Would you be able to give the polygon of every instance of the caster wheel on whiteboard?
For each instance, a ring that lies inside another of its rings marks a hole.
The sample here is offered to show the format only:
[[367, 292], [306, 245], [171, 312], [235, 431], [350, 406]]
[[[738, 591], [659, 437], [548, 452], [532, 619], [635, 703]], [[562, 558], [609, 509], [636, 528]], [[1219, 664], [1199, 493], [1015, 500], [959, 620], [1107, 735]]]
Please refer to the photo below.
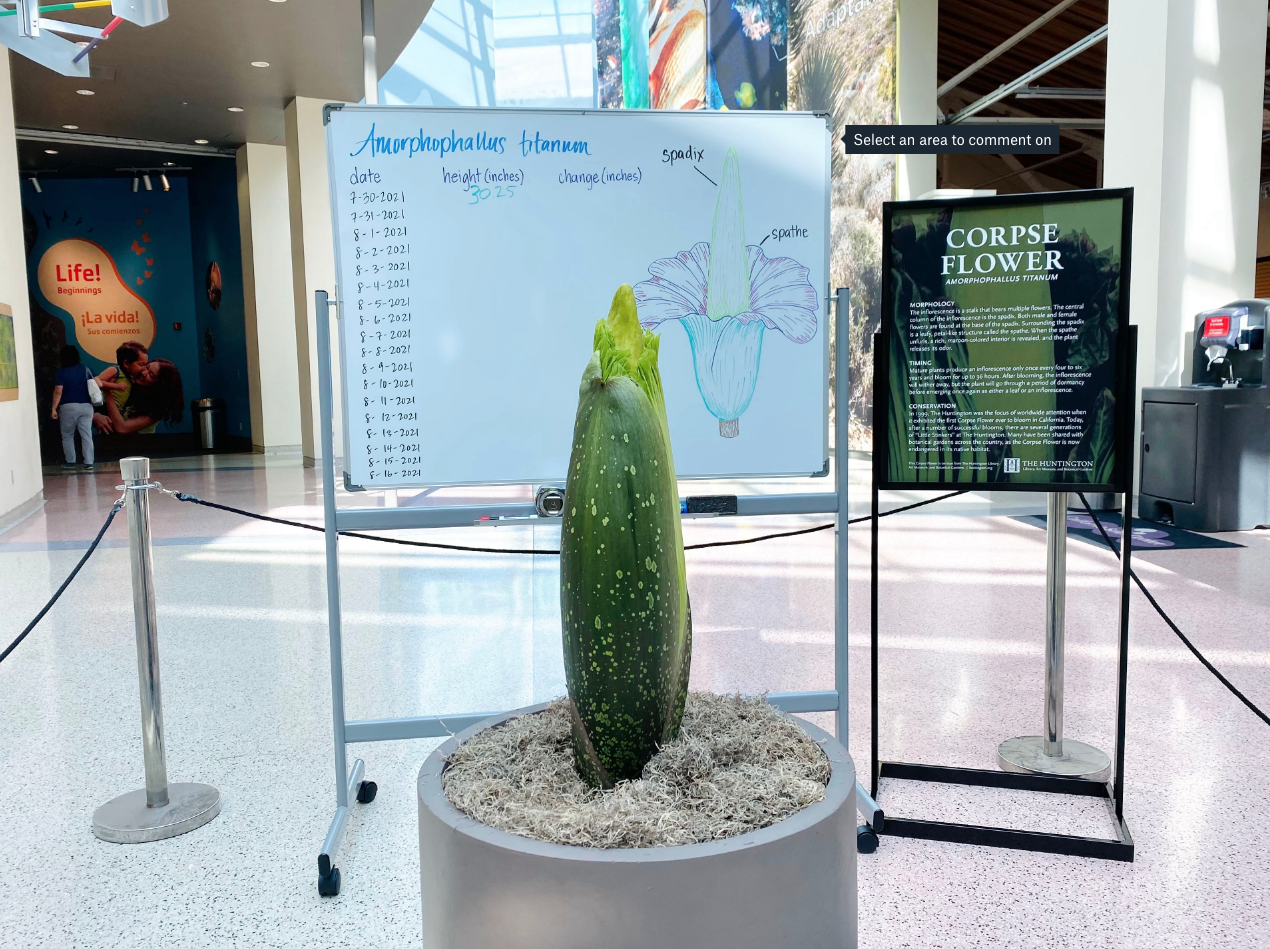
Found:
[[340, 891], [340, 870], [336, 867], [332, 867], [330, 873], [325, 875], [319, 874], [318, 879], [318, 890], [320, 895], [324, 897], [337, 896]]
[[377, 792], [377, 784], [372, 781], [366, 780], [359, 783], [356, 799], [359, 803], [365, 804], [369, 804], [375, 799]]
[[877, 851], [879, 844], [879, 838], [875, 831], [867, 825], [859, 825], [857, 828], [857, 851], [861, 854], [871, 854]]

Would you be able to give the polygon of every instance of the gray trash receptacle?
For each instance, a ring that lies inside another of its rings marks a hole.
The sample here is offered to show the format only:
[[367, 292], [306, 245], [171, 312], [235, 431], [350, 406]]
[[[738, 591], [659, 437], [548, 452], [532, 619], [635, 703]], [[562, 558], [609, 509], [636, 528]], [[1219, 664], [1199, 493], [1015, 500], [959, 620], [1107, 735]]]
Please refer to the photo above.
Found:
[[204, 450], [215, 450], [224, 428], [225, 405], [222, 400], [214, 398], [204, 398], [192, 401], [191, 406], [200, 447]]

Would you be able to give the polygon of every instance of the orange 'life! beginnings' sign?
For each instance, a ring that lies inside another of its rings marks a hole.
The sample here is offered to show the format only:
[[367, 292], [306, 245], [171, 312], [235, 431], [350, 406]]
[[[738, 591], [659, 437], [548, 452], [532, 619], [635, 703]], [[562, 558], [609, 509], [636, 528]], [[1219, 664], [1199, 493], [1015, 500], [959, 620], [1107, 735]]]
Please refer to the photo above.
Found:
[[40, 260], [37, 277], [42, 294], [50, 304], [67, 312], [73, 318], [78, 345], [91, 356], [106, 362], [114, 362], [116, 348], [126, 341], [136, 341], [148, 347], [153, 343], [156, 330], [155, 316], [149, 304], [126, 285], [109, 253], [97, 243], [79, 238], [61, 240], [49, 248]]

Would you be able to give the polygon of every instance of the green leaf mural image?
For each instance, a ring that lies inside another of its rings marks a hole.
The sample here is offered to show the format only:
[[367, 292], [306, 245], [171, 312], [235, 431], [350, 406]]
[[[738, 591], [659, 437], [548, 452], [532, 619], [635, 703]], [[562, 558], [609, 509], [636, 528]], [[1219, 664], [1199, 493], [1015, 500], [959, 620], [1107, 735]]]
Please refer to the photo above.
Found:
[[619, 11], [621, 50], [622, 105], [626, 108], [649, 108], [648, 25], [648, 4], [642, 0], [619, 0]]

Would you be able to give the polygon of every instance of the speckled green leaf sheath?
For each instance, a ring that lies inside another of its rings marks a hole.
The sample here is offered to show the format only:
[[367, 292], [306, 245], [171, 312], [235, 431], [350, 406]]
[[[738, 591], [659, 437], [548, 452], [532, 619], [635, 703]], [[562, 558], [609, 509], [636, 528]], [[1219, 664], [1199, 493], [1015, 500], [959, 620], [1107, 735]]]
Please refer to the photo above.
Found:
[[[572, 449], [561, 541], [561, 590], [565, 670], [569, 693], [576, 709], [574, 744], [580, 772], [591, 784], [606, 785], [638, 776], [659, 745], [676, 737], [685, 699], [691, 643], [677, 496], [666, 428], [659, 409], [647, 395], [648, 372], [639, 381], [627, 374], [643, 348], [639, 339], [623, 339], [622, 326], [602, 321], [596, 332], [596, 350], [582, 381]], [[655, 374], [656, 346], [649, 352]]]

